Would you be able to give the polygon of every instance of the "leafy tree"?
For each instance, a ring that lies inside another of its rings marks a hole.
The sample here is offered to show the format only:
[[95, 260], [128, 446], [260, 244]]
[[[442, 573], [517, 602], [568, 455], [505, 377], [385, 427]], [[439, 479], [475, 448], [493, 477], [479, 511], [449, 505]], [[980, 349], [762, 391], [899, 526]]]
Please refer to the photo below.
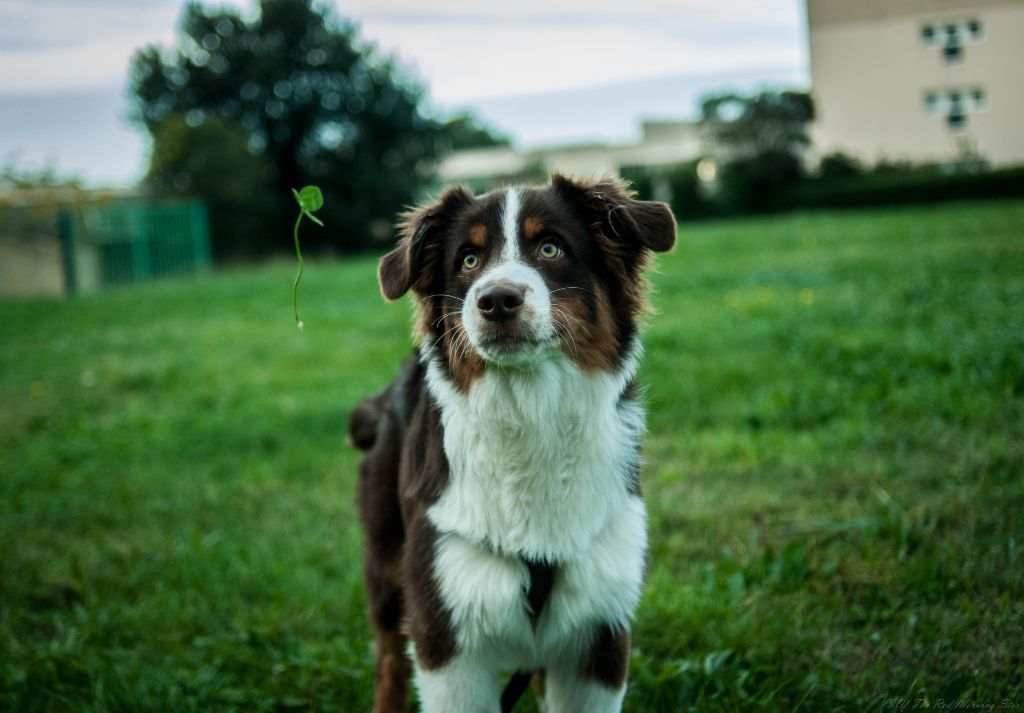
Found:
[[840, 151], [826, 155], [821, 159], [819, 167], [819, 176], [821, 180], [843, 179], [858, 176], [864, 174], [864, 168], [858, 159]]
[[153, 126], [153, 146], [146, 182], [151, 189], [163, 194], [201, 195], [207, 203], [212, 232], [217, 238], [213, 241], [214, 257], [219, 260], [242, 257], [252, 252], [251, 240], [262, 233], [267, 220], [272, 214], [261, 202], [273, 193], [273, 171], [266, 154], [249, 152], [247, 134], [241, 126], [231, 121], [211, 116], [193, 128], [180, 114], [173, 114]]
[[703, 100], [701, 110], [701, 125], [722, 167], [720, 174], [720, 199], [729, 209], [740, 212], [755, 212], [771, 209], [779, 195], [803, 176], [802, 155], [809, 142], [806, 126], [814, 117], [813, 101], [808, 93], [794, 91], [764, 91], [750, 96], [731, 93], [712, 96]]
[[[418, 192], [432, 174], [434, 163], [445, 145], [442, 125], [421, 113], [422, 88], [359, 39], [354, 28], [311, 0], [261, 0], [258, 16], [249, 21], [231, 9], [208, 9], [194, 2], [185, 5], [177, 45], [169, 50], [150, 45], [133, 57], [130, 89], [136, 100], [136, 118], [154, 136], [154, 160], [149, 173], [153, 185], [191, 191], [223, 206], [229, 202], [235, 215], [249, 205], [263, 229], [240, 231], [216, 224], [214, 238], [221, 255], [232, 251], [243, 236], [250, 254], [288, 246], [292, 188], [315, 183], [325, 192], [323, 217], [328, 229], [308, 234], [308, 247], [362, 248], [373, 244], [372, 238], [387, 238], [395, 213], [418, 197]], [[238, 196], [230, 183], [245, 185], [246, 196]], [[244, 160], [238, 148], [243, 142], [253, 161]], [[216, 136], [225, 138], [220, 152]], [[194, 150], [203, 155], [196, 164]]]
[[510, 146], [510, 141], [508, 137], [495, 132], [489, 127], [483, 124], [473, 115], [466, 113], [462, 113], [449, 120], [445, 125], [449, 144], [452, 149], [462, 149], [483, 148], [497, 146]]

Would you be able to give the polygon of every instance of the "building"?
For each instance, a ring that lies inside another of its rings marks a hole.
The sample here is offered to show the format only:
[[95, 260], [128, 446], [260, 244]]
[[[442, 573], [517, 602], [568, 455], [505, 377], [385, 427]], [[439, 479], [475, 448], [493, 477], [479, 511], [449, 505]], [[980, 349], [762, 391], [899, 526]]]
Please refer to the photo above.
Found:
[[545, 180], [548, 174], [556, 171], [575, 175], [597, 177], [607, 174], [620, 175], [627, 168], [665, 168], [696, 160], [701, 154], [701, 142], [696, 122], [685, 121], [663, 121], [647, 120], [642, 123], [642, 134], [640, 142], [625, 144], [582, 144], [521, 150], [508, 146], [456, 151], [445, 159], [439, 167], [438, 178], [444, 184], [465, 183], [478, 191], [506, 182]]
[[881, 160], [947, 164], [980, 160], [994, 166], [1024, 164], [1024, 0], [808, 0], [810, 67], [817, 117], [811, 133], [818, 157], [840, 150], [872, 164]]

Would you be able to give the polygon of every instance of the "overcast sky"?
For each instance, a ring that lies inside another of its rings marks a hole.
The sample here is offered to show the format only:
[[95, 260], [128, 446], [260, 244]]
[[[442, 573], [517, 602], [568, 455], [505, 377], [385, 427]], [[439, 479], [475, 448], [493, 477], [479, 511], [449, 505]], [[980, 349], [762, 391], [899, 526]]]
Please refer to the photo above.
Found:
[[[635, 137], [641, 117], [692, 116], [698, 95], [715, 89], [808, 84], [803, 0], [514, 0], [502, 3], [456, 0], [331, 0], [338, 13], [358, 23], [362, 36], [396, 57], [427, 85], [431, 103], [439, 112], [471, 107], [523, 145], [587, 141], [628, 141]], [[147, 146], [140, 133], [125, 122], [124, 89], [132, 51], [149, 43], [172, 45], [183, 0], [0, 0], [0, 159], [14, 154], [21, 165], [38, 166], [50, 160], [62, 171], [77, 174], [92, 183], [128, 183], [143, 171]], [[256, 0], [223, 0], [218, 3], [254, 12]]]

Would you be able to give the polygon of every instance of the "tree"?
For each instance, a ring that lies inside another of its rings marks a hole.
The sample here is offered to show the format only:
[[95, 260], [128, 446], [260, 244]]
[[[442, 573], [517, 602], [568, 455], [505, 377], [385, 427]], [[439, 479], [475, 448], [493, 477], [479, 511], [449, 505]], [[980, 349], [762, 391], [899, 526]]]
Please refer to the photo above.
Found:
[[[359, 249], [389, 236], [394, 215], [418, 196], [445, 144], [443, 126], [420, 111], [424, 92], [418, 84], [358, 39], [355, 29], [310, 0], [261, 0], [257, 18], [248, 21], [231, 9], [207, 9], [192, 1], [185, 6], [177, 46], [170, 50], [150, 46], [135, 53], [129, 87], [136, 100], [136, 117], [154, 139], [151, 185], [178, 192], [190, 192], [216, 203], [231, 195], [232, 214], [249, 209], [260, 216], [261, 229], [244, 233], [246, 253], [257, 254], [288, 246], [292, 188], [312, 183], [320, 185], [327, 199], [322, 213], [328, 229], [308, 232], [309, 248]], [[214, 223], [214, 238], [219, 254], [229, 253], [240, 231], [229, 225]], [[246, 196], [235, 195], [234, 181], [246, 186]], [[238, 148], [243, 145], [254, 161], [244, 160]], [[197, 164], [192, 155], [200, 146], [203, 157]]]
[[445, 131], [448, 137], [448, 145], [455, 150], [464, 149], [483, 148], [499, 146], [509, 146], [511, 142], [508, 137], [495, 132], [489, 127], [483, 124], [474, 116], [468, 113], [461, 113], [448, 121], [445, 125]]
[[266, 155], [249, 152], [247, 133], [236, 123], [212, 116], [193, 128], [180, 114], [172, 114], [153, 126], [153, 145], [146, 182], [150, 188], [162, 194], [185, 194], [202, 196], [207, 204], [212, 231], [217, 237], [213, 242], [214, 257], [219, 260], [242, 257], [253, 252], [252, 237], [260, 235], [272, 214], [262, 203], [273, 191], [273, 170]]
[[784, 190], [803, 176], [802, 154], [809, 143], [806, 126], [814, 117], [813, 101], [808, 93], [793, 91], [763, 91], [750, 96], [729, 93], [708, 97], [701, 104], [701, 125], [722, 167], [720, 172], [721, 200], [732, 210], [740, 212], [756, 212], [770, 209]]

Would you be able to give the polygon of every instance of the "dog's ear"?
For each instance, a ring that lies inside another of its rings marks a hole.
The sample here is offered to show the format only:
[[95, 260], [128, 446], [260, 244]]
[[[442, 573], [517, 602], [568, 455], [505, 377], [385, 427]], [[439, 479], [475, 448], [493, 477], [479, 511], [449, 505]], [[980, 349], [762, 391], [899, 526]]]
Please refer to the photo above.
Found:
[[398, 225], [400, 240], [398, 246], [381, 258], [378, 268], [378, 276], [382, 293], [387, 300], [396, 300], [411, 289], [421, 292], [428, 290], [435, 276], [443, 248], [440, 239], [448, 228], [453, 217], [458, 211], [474, 201], [472, 193], [463, 185], [447, 190], [437, 202], [409, 211], [401, 216]]
[[636, 200], [633, 193], [622, 180], [608, 176], [596, 182], [572, 178], [555, 173], [552, 177], [552, 186], [570, 200], [584, 214], [591, 225], [599, 229], [608, 239], [658, 252], [670, 251], [676, 241], [677, 226], [669, 206], [661, 202]]

